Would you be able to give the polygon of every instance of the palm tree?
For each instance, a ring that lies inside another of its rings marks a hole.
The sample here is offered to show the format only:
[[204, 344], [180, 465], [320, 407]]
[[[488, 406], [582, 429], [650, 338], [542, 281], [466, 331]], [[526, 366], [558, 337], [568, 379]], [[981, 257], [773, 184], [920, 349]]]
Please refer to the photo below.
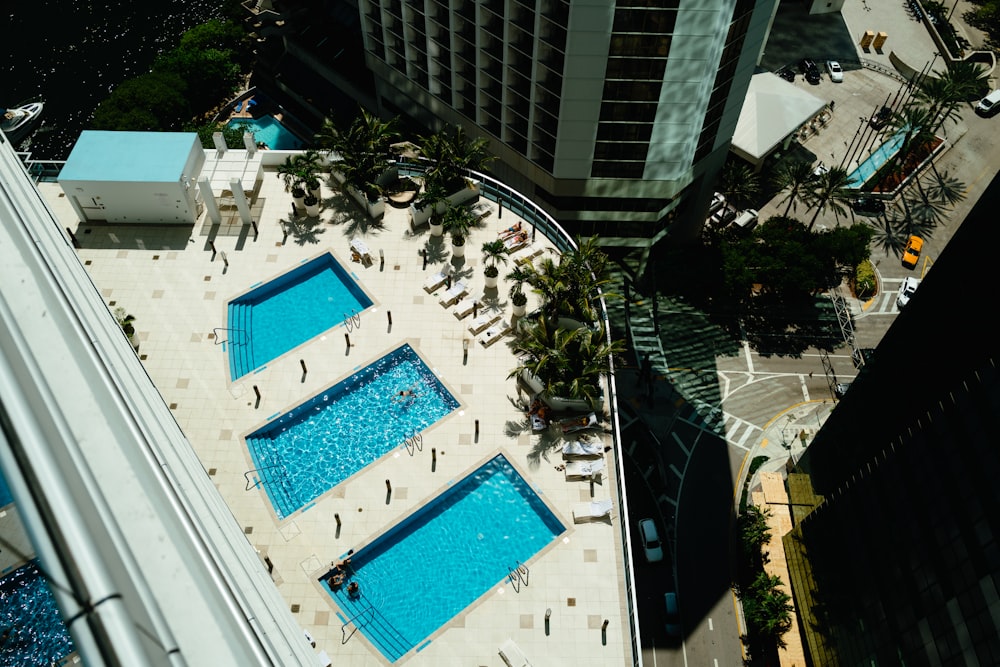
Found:
[[888, 169], [890, 173], [900, 173], [908, 158], [916, 147], [922, 146], [933, 138], [932, 121], [931, 111], [927, 108], [914, 104], [907, 104], [897, 111], [893, 113], [889, 120], [888, 125], [896, 134], [902, 134], [903, 138], [900, 147], [889, 163]]
[[471, 212], [466, 206], [449, 206], [440, 217], [441, 223], [443, 225], [444, 231], [452, 236], [452, 241], [454, 246], [463, 246], [471, 228], [475, 225], [476, 221]]
[[389, 166], [391, 155], [391, 145], [399, 136], [397, 131], [398, 119], [394, 118], [385, 122], [361, 108], [360, 112], [347, 130], [341, 131], [327, 118], [315, 136], [317, 144], [331, 155], [336, 152], [340, 158], [338, 169], [344, 177], [345, 183], [366, 194], [370, 200], [382, 192], [378, 182]]
[[278, 175], [284, 180], [286, 192], [295, 189], [302, 189], [306, 184], [317, 180], [316, 175], [322, 167], [322, 156], [318, 151], [310, 149], [296, 155], [289, 156], [277, 169]]
[[[502, 264], [506, 265], [508, 261], [508, 256], [507, 249], [502, 239], [496, 239], [485, 243], [481, 247], [484, 262], [486, 266], [484, 273], [487, 278], [497, 278], [499, 274], [497, 264]], [[488, 285], [495, 288], [495, 285]]]
[[815, 179], [815, 175], [811, 164], [804, 161], [796, 161], [792, 162], [783, 162], [776, 171], [772, 180], [774, 186], [780, 191], [788, 191], [780, 203], [788, 202], [783, 217], [788, 217], [789, 212], [796, 209], [797, 200], [802, 199], [809, 191]]
[[842, 203], [850, 199], [853, 193], [850, 187], [852, 181], [847, 171], [840, 167], [833, 167], [815, 178], [812, 189], [806, 193], [805, 197], [810, 209], [815, 208], [815, 212], [807, 229], [812, 230], [819, 215], [828, 208], [833, 212], [838, 221], [841, 214], [846, 214], [847, 210]]
[[722, 193], [733, 206], [739, 209], [744, 209], [753, 205], [756, 201], [760, 194], [759, 176], [751, 170], [749, 166], [741, 162], [729, 161], [724, 166], [720, 175], [720, 188]]
[[427, 181], [440, 183], [451, 193], [460, 187], [459, 182], [466, 170], [484, 171], [496, 157], [488, 153], [489, 141], [483, 137], [469, 138], [461, 126], [450, 126], [432, 135], [420, 137], [421, 155], [430, 162], [426, 172]]
[[[509, 294], [513, 304], [517, 306], [523, 306], [526, 302], [526, 297], [523, 292], [523, 286], [531, 277], [531, 273], [530, 269], [520, 265], [515, 265], [511, 272], [504, 277], [512, 283]], [[525, 266], [530, 267], [530, 265]]]

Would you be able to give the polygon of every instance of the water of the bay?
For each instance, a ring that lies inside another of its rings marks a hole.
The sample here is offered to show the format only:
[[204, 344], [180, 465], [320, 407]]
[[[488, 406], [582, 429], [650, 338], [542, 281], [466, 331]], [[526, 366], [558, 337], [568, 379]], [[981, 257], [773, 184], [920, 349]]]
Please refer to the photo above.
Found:
[[20, 0], [5, 4], [0, 29], [0, 106], [14, 106], [39, 98], [45, 105], [40, 127], [19, 147], [30, 151], [33, 159], [61, 160], [67, 157], [81, 131], [85, 129], [96, 107], [122, 81], [147, 72], [158, 54], [177, 45], [185, 30], [220, 15], [224, 0]]

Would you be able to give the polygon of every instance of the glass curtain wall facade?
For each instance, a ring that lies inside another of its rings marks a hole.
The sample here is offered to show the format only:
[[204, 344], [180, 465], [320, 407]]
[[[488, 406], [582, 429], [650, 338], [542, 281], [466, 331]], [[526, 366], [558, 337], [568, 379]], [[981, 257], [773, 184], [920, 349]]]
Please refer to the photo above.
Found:
[[607, 244], [647, 245], [685, 215], [696, 219], [705, 207], [728, 147], [776, 3], [771, 0], [617, 0], [359, 0], [368, 67], [375, 76], [377, 93], [386, 115], [403, 114], [435, 129], [451, 122], [491, 139], [491, 149], [500, 159], [492, 169], [502, 179], [533, 196], [575, 234], [600, 234]]
[[925, 276], [916, 295], [901, 313], [798, 464], [810, 482], [789, 484], [797, 525], [784, 539], [794, 596], [813, 665], [996, 665], [1000, 663], [1000, 491], [994, 476], [1000, 468], [996, 415], [1000, 413], [1000, 372], [993, 330], [982, 322], [980, 309], [955, 307], [954, 296], [959, 288], [977, 283], [980, 267], [990, 261], [991, 248], [981, 240], [989, 234], [1000, 194], [1000, 179], [995, 179]]

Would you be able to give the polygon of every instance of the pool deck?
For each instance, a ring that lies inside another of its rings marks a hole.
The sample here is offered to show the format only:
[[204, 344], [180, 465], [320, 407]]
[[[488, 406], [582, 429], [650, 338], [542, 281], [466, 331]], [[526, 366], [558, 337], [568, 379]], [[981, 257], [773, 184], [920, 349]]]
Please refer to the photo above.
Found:
[[[318, 220], [301, 219], [284, 243], [280, 220], [290, 212], [291, 200], [276, 172], [266, 169], [258, 197], [261, 207], [256, 240], [252, 229], [210, 237], [205, 218], [193, 227], [80, 225], [57, 184], [41, 183], [39, 188], [63, 225], [73, 230], [83, 247], [77, 252], [106, 302], [122, 306], [135, 316], [142, 362], [253, 547], [273, 564], [272, 577], [298, 621], [337, 666], [389, 664], [358, 632], [344, 644], [338, 609], [316, 579], [349, 550], [361, 547], [498, 451], [506, 454], [566, 525], [566, 533], [531, 560], [529, 585], [516, 593], [506, 581], [497, 583], [466, 611], [432, 636], [430, 643], [394, 664], [420, 666], [504, 666], [497, 649], [511, 638], [534, 665], [608, 666], [631, 663], [617, 501], [613, 520], [573, 525], [572, 506], [591, 500], [591, 485], [564, 478], [558, 428], [535, 436], [518, 406], [515, 382], [506, 378], [516, 362], [504, 339], [486, 348], [467, 330], [472, 316], [460, 320], [422, 286], [426, 278], [450, 263], [475, 294], [485, 289], [479, 247], [519, 219], [508, 211], [489, 215], [466, 243], [467, 260], [451, 259], [450, 242], [431, 243], [426, 269], [420, 252], [430, 240], [426, 227], [410, 235], [407, 211], [389, 207], [381, 224], [371, 224], [358, 209], [324, 184], [323, 210]], [[424, 433], [422, 450], [410, 455], [403, 445], [319, 498], [314, 505], [279, 523], [261, 489], [247, 490], [246, 472], [253, 468], [242, 437], [280, 413], [406, 342], [413, 346], [462, 405]], [[325, 251], [331, 251], [376, 302], [350, 331], [343, 324], [236, 382], [230, 382], [224, 349], [214, 333], [224, 334], [227, 300]], [[447, 584], [449, 574], [415, 562], [412, 582], [399, 582], [419, 595], [421, 587]], [[608, 470], [595, 490], [594, 499], [617, 498], [614, 452], [607, 452]], [[372, 264], [351, 263], [350, 239], [361, 238], [371, 250]], [[508, 286], [501, 281], [498, 307], [509, 321]], [[537, 243], [553, 254], [552, 245], [539, 235]], [[545, 610], [551, 609], [550, 630], [546, 635]]]

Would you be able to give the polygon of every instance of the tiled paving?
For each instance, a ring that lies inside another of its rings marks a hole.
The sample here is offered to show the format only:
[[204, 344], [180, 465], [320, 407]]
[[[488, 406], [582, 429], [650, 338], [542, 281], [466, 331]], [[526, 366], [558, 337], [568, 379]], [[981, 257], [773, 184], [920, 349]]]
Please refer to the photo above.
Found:
[[[420, 252], [429, 240], [426, 230], [411, 235], [405, 210], [389, 209], [382, 224], [373, 225], [332, 191], [324, 190], [325, 207], [319, 221], [297, 225], [283, 242], [282, 216], [288, 216], [292, 202], [277, 174], [266, 171], [257, 197], [263, 201], [257, 235], [248, 227], [238, 234], [214, 236], [214, 253], [207, 228], [80, 225], [56, 184], [39, 186], [63, 225], [73, 230], [83, 247], [78, 252], [104, 300], [135, 314], [142, 362], [252, 546], [273, 564], [272, 577], [295, 616], [337, 666], [387, 664], [358, 632], [343, 644], [340, 611], [316, 581], [343, 553], [365, 544], [480, 463], [501, 451], [511, 459], [559, 516], [567, 531], [530, 562], [530, 585], [516, 592], [505, 582], [496, 585], [466, 611], [432, 636], [430, 644], [396, 663], [411, 665], [504, 665], [497, 648], [511, 637], [535, 665], [605, 666], [630, 663], [620, 520], [573, 525], [571, 506], [592, 497], [589, 483], [568, 481], [559, 469], [561, 435], [531, 435], [509, 372], [516, 364], [506, 343], [484, 348], [468, 330], [470, 318], [460, 321], [421, 288], [426, 277], [451, 261], [475, 293], [484, 289], [479, 247], [517, 219], [508, 211], [488, 216], [467, 242], [468, 256], [463, 264], [451, 259], [449, 242], [433, 247], [426, 268]], [[279, 523], [262, 491], [248, 486], [245, 475], [253, 466], [242, 437], [276, 415], [405, 343], [414, 347], [462, 405], [424, 433], [423, 449], [411, 456], [403, 445], [320, 497], [314, 505]], [[329, 250], [376, 301], [350, 332], [343, 324], [231, 384], [224, 351], [227, 301], [252, 286]], [[446, 584], [449, 574], [414, 562], [412, 581], [398, 582], [419, 596], [424, 586]], [[369, 266], [351, 262], [350, 238], [364, 239], [375, 261]], [[608, 452], [609, 471], [594, 496], [616, 498], [614, 452]], [[501, 282], [497, 307], [509, 319], [508, 288]], [[545, 610], [552, 609], [546, 634]], [[386, 479], [393, 491], [387, 502]]]

